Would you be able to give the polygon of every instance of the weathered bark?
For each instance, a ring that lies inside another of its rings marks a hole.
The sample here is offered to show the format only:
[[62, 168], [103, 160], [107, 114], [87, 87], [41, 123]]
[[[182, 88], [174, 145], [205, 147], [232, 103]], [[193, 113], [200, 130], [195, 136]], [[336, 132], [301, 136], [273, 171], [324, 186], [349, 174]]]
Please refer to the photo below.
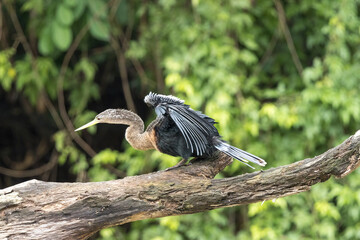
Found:
[[339, 177], [344, 177], [360, 165], [360, 130], [354, 135], [347, 139], [344, 143], [318, 156], [288, 165], [224, 179], [211, 179], [232, 161], [228, 157], [220, 154], [216, 160], [212, 159], [197, 161], [191, 165], [167, 171], [163, 171], [106, 182], [74, 183], [56, 183], [31, 180], [0, 191], [0, 239], [84, 239], [103, 228], [143, 219], [200, 212], [212, 209], [256, 202], [285, 196], [309, 190], [311, 186], [319, 182], [325, 181], [332, 176]]

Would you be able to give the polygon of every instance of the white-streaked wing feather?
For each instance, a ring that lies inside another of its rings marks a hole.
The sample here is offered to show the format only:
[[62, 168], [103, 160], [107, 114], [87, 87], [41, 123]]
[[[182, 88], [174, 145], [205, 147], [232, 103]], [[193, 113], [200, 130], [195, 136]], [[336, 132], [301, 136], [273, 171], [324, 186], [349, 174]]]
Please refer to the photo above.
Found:
[[210, 125], [211, 123], [207, 120], [201, 117], [203, 115], [199, 115], [199, 113], [191, 109], [188, 105], [172, 104], [166, 104], [162, 103], [157, 106], [155, 110], [158, 116], [168, 113], [171, 118], [175, 123], [178, 127], [185, 139], [187, 146], [191, 148], [192, 153], [195, 153], [200, 156], [206, 151], [206, 146], [208, 143], [208, 136], [214, 131], [214, 127]]

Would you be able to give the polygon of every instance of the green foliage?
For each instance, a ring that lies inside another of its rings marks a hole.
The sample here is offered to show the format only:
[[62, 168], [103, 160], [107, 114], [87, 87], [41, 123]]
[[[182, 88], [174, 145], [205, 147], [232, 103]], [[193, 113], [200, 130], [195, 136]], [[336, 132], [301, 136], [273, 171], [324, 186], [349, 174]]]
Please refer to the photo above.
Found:
[[[100, 106], [96, 110], [111, 107], [104, 104], [103, 99], [121, 93], [122, 89], [110, 90], [119, 79], [113, 75], [118, 71], [113, 49], [108, 46], [111, 35], [117, 36], [126, 57], [131, 89], [135, 99], [140, 99], [150, 90], [154, 91], [163, 77], [167, 91], [183, 99], [195, 109], [200, 110], [216, 119], [218, 129], [225, 140], [267, 160], [269, 168], [316, 155], [338, 144], [359, 128], [360, 116], [360, 42], [359, 0], [283, 1], [287, 23], [299, 58], [304, 69], [301, 76], [296, 68], [287, 43], [278, 23], [278, 14], [273, 1], [214, 1], [169, 1], [145, 2], [141, 1], [67, 0], [60, 1], [29, 0], [18, 3], [19, 12], [27, 37], [31, 33], [37, 44], [39, 56], [10, 48], [0, 51], [0, 85], [5, 92], [21, 93], [35, 107], [44, 95], [57, 102], [59, 91], [64, 93], [69, 116], [77, 128], [96, 116], [94, 105]], [[247, 212], [241, 214], [239, 208], [220, 209], [205, 213], [136, 222], [126, 229], [120, 227], [100, 230], [99, 239], [298, 239], [360, 239], [360, 171], [358, 170], [341, 180], [333, 179], [315, 186], [311, 191], [289, 197], [249, 205]], [[53, 137], [60, 165], [70, 164], [73, 175], [85, 171], [90, 181], [104, 181], [118, 178], [106, 165], [126, 175], [136, 175], [170, 167], [180, 160], [154, 151], [142, 152], [133, 149], [125, 141], [115, 149], [101, 149], [92, 160], [73, 142], [66, 130], [58, 130]], [[69, 65], [61, 72], [65, 54], [70, 51], [75, 38], [85, 26], [89, 29], [75, 50]], [[221, 173], [217, 178], [238, 175], [252, 170], [235, 161]], [[100, 136], [94, 127], [81, 135], [90, 142]], [[63, 74], [63, 87], [59, 82], [59, 73]], [[245, 220], [240, 224], [236, 216], [242, 216]], [[147, 119], [148, 124], [154, 114]]]
[[1, 81], [0, 82], [2, 87], [5, 91], [9, 91], [11, 87], [13, 81], [16, 75], [16, 72], [12, 65], [10, 61], [10, 59], [14, 54], [15, 53], [13, 49], [6, 49], [8, 50], [1, 51], [0, 54], [0, 77]]
[[88, 162], [87, 162], [85, 154], [80, 151], [75, 147], [72, 145], [68, 135], [63, 131], [58, 131], [60, 132], [55, 133], [53, 137], [55, 142], [55, 146], [56, 150], [60, 153], [60, 155], [58, 159], [60, 165], [64, 164], [68, 161], [71, 165], [72, 166], [71, 171], [74, 175], [85, 170], [88, 168]]
[[74, 69], [70, 77], [71, 81], [67, 81], [65, 88], [71, 90], [69, 97], [72, 104], [69, 113], [74, 116], [77, 116], [84, 112], [87, 105], [90, 100], [95, 99], [95, 100], [100, 98], [98, 86], [94, 82], [95, 75], [96, 69], [96, 65], [87, 58], [82, 58], [74, 67]]

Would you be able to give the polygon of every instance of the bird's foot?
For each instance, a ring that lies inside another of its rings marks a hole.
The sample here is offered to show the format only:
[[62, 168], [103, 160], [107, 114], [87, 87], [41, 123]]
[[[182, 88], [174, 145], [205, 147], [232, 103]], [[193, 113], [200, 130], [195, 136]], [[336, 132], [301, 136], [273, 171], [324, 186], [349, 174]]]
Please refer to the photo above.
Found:
[[187, 163], [187, 159], [183, 159], [175, 165], [164, 170], [167, 171], [172, 170], [177, 168], [183, 166], [191, 165], [191, 163], [185, 164]]

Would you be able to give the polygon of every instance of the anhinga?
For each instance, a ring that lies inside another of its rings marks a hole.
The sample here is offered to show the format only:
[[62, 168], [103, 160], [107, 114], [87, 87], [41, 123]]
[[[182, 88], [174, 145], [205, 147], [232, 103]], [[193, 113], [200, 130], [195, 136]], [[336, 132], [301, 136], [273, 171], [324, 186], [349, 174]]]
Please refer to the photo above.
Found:
[[215, 151], [220, 151], [252, 167], [246, 163], [249, 161], [264, 167], [267, 163], [260, 158], [247, 152], [230, 145], [221, 139], [221, 137], [214, 125], [216, 123], [213, 119], [198, 111], [193, 110], [180, 99], [170, 95], [167, 96], [150, 92], [144, 100], [147, 105], [153, 107], [157, 115], [156, 119], [150, 123], [145, 132], [144, 129], [144, 123], [138, 115], [128, 110], [122, 109], [109, 109], [97, 115], [94, 120], [75, 130], [77, 131], [89, 127], [98, 123], [121, 124], [130, 126], [126, 130], [125, 137], [132, 147], [139, 150], [144, 150], [155, 149], [163, 153], [174, 156], [180, 156], [184, 159], [175, 166], [180, 166], [187, 162], [190, 157], [204, 157], [211, 156]]

